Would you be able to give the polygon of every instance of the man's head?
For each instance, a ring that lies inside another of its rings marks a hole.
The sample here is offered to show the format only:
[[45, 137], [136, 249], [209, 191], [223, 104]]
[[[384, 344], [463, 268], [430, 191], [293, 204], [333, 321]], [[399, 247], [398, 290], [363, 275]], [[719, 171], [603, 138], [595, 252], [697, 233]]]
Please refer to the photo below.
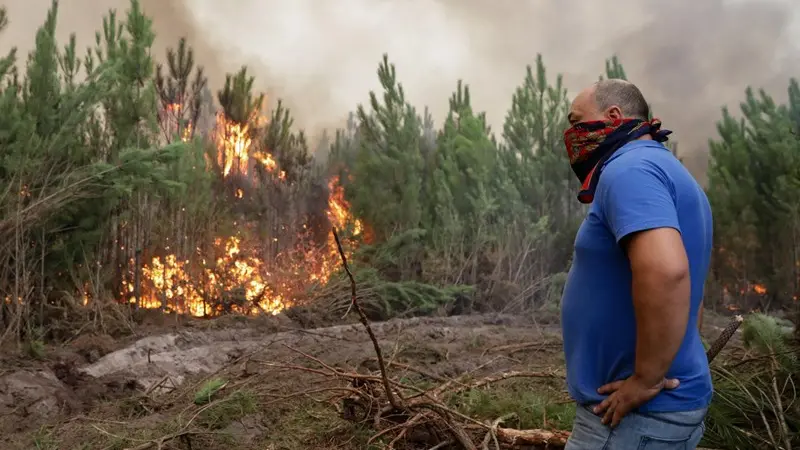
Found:
[[649, 107], [641, 91], [633, 84], [624, 80], [610, 79], [600, 81], [585, 89], [579, 93], [572, 103], [568, 118], [571, 125], [580, 122], [616, 120], [625, 118], [647, 120], [649, 115]]
[[579, 200], [584, 203], [591, 202], [604, 161], [618, 149], [634, 140], [655, 140], [659, 142], [666, 141], [670, 131], [660, 129], [661, 123], [657, 119], [649, 120], [649, 108], [645, 99], [640, 90], [633, 84], [624, 80], [613, 79], [600, 81], [579, 93], [572, 103], [568, 118], [571, 126], [564, 133], [564, 141], [571, 168], [583, 185]]

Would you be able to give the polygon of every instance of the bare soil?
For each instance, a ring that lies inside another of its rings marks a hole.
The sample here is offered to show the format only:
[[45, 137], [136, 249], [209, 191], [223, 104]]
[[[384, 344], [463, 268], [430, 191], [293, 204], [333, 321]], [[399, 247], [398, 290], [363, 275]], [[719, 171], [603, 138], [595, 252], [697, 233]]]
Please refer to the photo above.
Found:
[[[341, 407], [342, 381], [328, 375], [326, 367], [354, 373], [377, 373], [377, 364], [371, 342], [360, 324], [344, 324], [308, 329], [309, 319], [290, 314], [266, 318], [223, 317], [209, 321], [157, 318], [138, 327], [139, 334], [116, 340], [108, 336], [83, 335], [61, 348], [48, 348], [40, 359], [5, 357], [0, 375], [0, 449], [217, 449], [383, 448], [379, 440], [367, 445], [372, 430], [341, 419], [347, 414]], [[515, 370], [553, 373], [552, 379], [504, 381], [497, 391], [470, 392], [454, 400], [456, 409], [489, 421], [510, 410], [518, 413], [518, 425], [564, 429], [571, 420], [561, 372], [563, 364], [559, 326], [539, 313], [519, 315], [476, 315], [398, 319], [372, 324], [393, 375], [414, 385], [429, 386], [470, 372], [476, 377]], [[708, 314], [704, 333], [712, 340], [727, 322], [727, 318]], [[204, 395], [228, 400], [206, 404], [199, 398]]]

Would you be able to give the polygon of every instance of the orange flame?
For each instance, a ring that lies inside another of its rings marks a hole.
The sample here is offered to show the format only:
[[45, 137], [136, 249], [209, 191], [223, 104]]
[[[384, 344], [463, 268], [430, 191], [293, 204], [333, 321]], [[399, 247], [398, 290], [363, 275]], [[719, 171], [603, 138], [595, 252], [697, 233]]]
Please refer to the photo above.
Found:
[[[260, 162], [269, 173], [277, 170], [278, 164], [271, 154], [259, 151], [253, 151], [253, 134], [266, 123], [266, 118], [262, 116], [253, 117], [245, 124], [241, 124], [231, 121], [221, 111], [217, 116], [217, 122], [215, 130], [215, 138], [218, 149], [217, 162], [222, 169], [223, 176], [227, 177], [233, 172], [246, 176], [249, 172], [250, 159]], [[285, 180], [286, 173], [282, 169], [279, 173], [279, 179]]]
[[223, 176], [227, 176], [235, 169], [245, 176], [248, 172], [249, 153], [252, 142], [249, 123], [243, 124], [236, 123], [226, 118], [223, 112], [217, 113], [216, 141], [218, 145], [218, 162], [223, 172]]
[[[254, 257], [241, 254], [239, 236], [226, 239], [216, 239], [214, 243], [215, 250], [220, 254], [212, 267], [208, 267], [206, 261], [202, 261], [202, 271], [195, 277], [191, 276], [187, 268], [189, 261], [180, 261], [173, 253], [163, 257], [153, 257], [150, 264], [142, 265], [142, 278], [148, 282], [142, 284], [139, 296], [139, 306], [143, 308], [159, 308], [163, 305], [178, 313], [196, 316], [214, 315], [227, 309], [234, 312], [249, 313], [267, 312], [275, 314], [281, 311], [286, 305], [282, 297], [272, 292], [263, 276], [263, 262]], [[126, 283], [126, 289], [131, 303], [136, 302], [135, 287], [132, 283]]]
[[[312, 283], [325, 283], [339, 266], [340, 258], [334, 238], [330, 233], [326, 245], [321, 248], [310, 245], [308, 239], [302, 239], [297, 248], [278, 255], [270, 266], [257, 255], [259, 245], [246, 245], [247, 253], [242, 251], [242, 236], [215, 239], [211, 250], [216, 256], [212, 265], [207, 265], [203, 254], [198, 248], [192, 262], [181, 259], [173, 253], [153, 257], [141, 267], [141, 282], [138, 292], [132, 281], [125, 282], [123, 295], [132, 303], [137, 302], [141, 308], [164, 308], [178, 313], [196, 316], [208, 316], [230, 311], [248, 314], [267, 313], [275, 314], [295, 303], [296, 293]], [[224, 177], [234, 172], [246, 175], [250, 158], [260, 162], [270, 172], [278, 171], [278, 179], [285, 180], [286, 173], [278, 168], [278, 162], [267, 152], [255, 152], [251, 155], [252, 140], [249, 125], [235, 124], [220, 114], [217, 118], [216, 142], [219, 151], [218, 158]], [[363, 235], [364, 227], [361, 221], [353, 218], [337, 176], [328, 182], [329, 192], [327, 214], [330, 224], [340, 230], [348, 230], [353, 238]], [[244, 190], [239, 188], [234, 192], [237, 198], [244, 198]], [[281, 273], [270, 272], [269, 267], [278, 267], [282, 269]], [[304, 232], [308, 232], [308, 227], [303, 225]], [[346, 256], [353, 252], [348, 248]]]
[[170, 134], [179, 133], [182, 141], [187, 142], [191, 140], [192, 132], [192, 123], [181, 123], [183, 118], [182, 119], [181, 111], [183, 107], [181, 103], [173, 103], [166, 106], [166, 117], [163, 122], [167, 125]]

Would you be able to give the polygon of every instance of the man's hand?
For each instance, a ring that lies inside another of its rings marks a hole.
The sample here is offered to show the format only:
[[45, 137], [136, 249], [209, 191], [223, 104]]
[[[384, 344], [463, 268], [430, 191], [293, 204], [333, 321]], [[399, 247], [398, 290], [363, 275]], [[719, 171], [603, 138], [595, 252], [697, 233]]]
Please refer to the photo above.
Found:
[[602, 423], [614, 427], [618, 425], [624, 416], [653, 398], [664, 389], [676, 389], [679, 385], [679, 379], [665, 379], [653, 386], [649, 386], [639, 377], [634, 375], [626, 379], [613, 382], [599, 388], [597, 393], [610, 395], [593, 410], [595, 414], [603, 414]]

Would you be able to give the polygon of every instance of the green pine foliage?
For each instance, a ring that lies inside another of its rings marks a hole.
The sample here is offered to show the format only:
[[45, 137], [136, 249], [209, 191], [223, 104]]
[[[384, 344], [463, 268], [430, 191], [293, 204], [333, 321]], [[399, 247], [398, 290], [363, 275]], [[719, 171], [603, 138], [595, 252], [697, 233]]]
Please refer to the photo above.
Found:
[[394, 65], [389, 63], [388, 58], [385, 54], [383, 60], [378, 69], [378, 75], [383, 91], [382, 95], [371, 91], [369, 106], [360, 105], [357, 111], [360, 139], [352, 174], [358, 181], [357, 185], [350, 185], [348, 192], [355, 214], [373, 227], [377, 239], [382, 240], [388, 238], [394, 230], [417, 228], [422, 224], [423, 212], [422, 201], [424, 160], [421, 147], [421, 121], [414, 107], [407, 102], [403, 87], [399, 82]]
[[155, 232], [159, 222], [152, 220], [154, 203], [176, 201], [197, 180], [199, 157], [183, 143], [160, 146], [157, 136], [157, 100], [150, 49], [154, 36], [149, 18], [144, 16], [137, 1], [133, 1], [123, 23], [110, 11], [93, 47], [81, 61], [74, 37], [61, 49], [55, 39], [59, 3], [54, 1], [45, 21], [37, 32], [36, 45], [18, 73], [13, 51], [0, 64], [3, 71], [0, 98], [7, 112], [0, 121], [0, 143], [3, 147], [0, 168], [2, 186], [0, 230], [4, 271], [0, 280], [0, 290], [7, 299], [18, 298], [19, 302], [5, 302], [0, 310], [3, 325], [24, 334], [35, 328], [47, 327], [47, 309], [55, 302], [83, 292], [96, 299], [118, 291], [125, 265], [146, 233]]
[[752, 314], [743, 325], [743, 337], [745, 345], [753, 355], [749, 358], [731, 365], [713, 368], [715, 395], [707, 420], [707, 428], [702, 445], [707, 447], [729, 449], [760, 449], [793, 448], [800, 444], [797, 431], [800, 427], [800, 411], [797, 407], [795, 387], [799, 380], [798, 346], [792, 335], [792, 323], [762, 314]]
[[789, 104], [779, 105], [767, 93], [747, 88], [741, 107], [741, 118], [736, 118], [725, 108], [722, 112], [722, 118], [718, 125], [719, 138], [711, 140], [708, 193], [714, 210], [716, 239], [715, 266], [720, 281], [732, 290], [750, 292], [754, 283], [764, 285], [767, 292], [762, 307], [769, 302], [776, 306], [789, 304], [800, 295], [800, 204], [800, 140], [797, 135], [797, 112], [800, 105], [797, 82], [792, 80], [789, 89]]

